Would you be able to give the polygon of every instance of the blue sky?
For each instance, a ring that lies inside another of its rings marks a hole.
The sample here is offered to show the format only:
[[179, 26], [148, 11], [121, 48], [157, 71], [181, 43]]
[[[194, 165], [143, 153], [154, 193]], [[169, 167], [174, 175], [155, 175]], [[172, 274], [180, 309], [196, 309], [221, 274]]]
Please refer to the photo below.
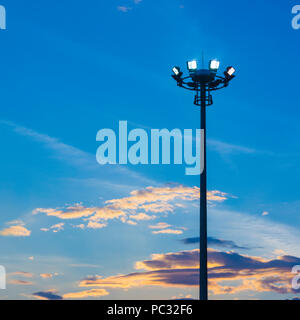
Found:
[[[212, 259], [221, 264], [219, 254], [224, 253], [224, 267], [234, 253], [253, 259], [266, 259], [271, 266], [277, 258], [283, 262], [286, 256], [300, 257], [299, 236], [300, 220], [298, 214], [300, 207], [298, 187], [300, 150], [298, 77], [300, 73], [298, 61], [300, 32], [291, 28], [293, 1], [245, 1], [241, 3], [230, 1], [199, 2], [194, 0], [166, 1], [133, 0], [89, 1], [88, 5], [78, 1], [30, 1], [1, 2], [7, 9], [7, 30], [1, 30], [1, 90], [0, 131], [1, 135], [0, 230], [20, 231], [24, 236], [2, 235], [0, 239], [0, 263], [6, 267], [8, 274], [7, 290], [0, 291], [0, 298], [27, 299], [49, 297], [49, 292], [63, 298], [146, 298], [199, 297], [195, 280], [172, 285], [171, 280], [154, 285], [153, 280], [145, 279], [146, 270], [159, 273], [160, 269], [149, 269], [145, 261], [160, 259], [167, 261], [168, 253], [188, 252], [188, 258], [178, 266], [195, 268], [198, 243], [186, 244], [181, 239], [197, 237], [199, 231], [197, 189], [200, 177], [184, 175], [184, 165], [132, 166], [99, 166], [95, 157], [98, 144], [95, 139], [97, 131], [104, 128], [118, 129], [119, 120], [127, 120], [130, 128], [166, 128], [199, 129], [199, 109], [193, 105], [193, 95], [178, 88], [170, 76], [172, 67], [177, 64], [184, 68], [187, 59], [200, 58], [203, 50], [207, 61], [211, 58], [220, 58], [222, 70], [233, 64], [237, 70], [237, 76], [228, 88], [214, 94], [214, 105], [207, 110], [208, 140], [208, 186], [211, 198], [209, 206], [209, 235], [220, 241], [218, 246], [211, 240]], [[212, 277], [210, 297], [215, 298], [290, 298], [298, 294], [290, 290], [289, 282], [291, 263], [274, 273], [283, 273], [285, 290], [273, 290], [267, 286], [269, 273], [262, 267], [250, 287], [238, 277], [218, 284]], [[87, 220], [92, 217], [83, 213], [94, 208], [109, 216], [107, 200], [128, 198], [138, 206], [134, 209], [128, 209], [126, 200], [117, 210], [127, 213], [114, 219]], [[118, 279], [114, 278], [114, 288], [98, 280], [122, 274], [127, 275], [138, 270], [141, 274], [137, 284], [128, 276], [129, 288], [124, 288]], [[140, 202], [135, 195], [146, 194], [159, 206], [159, 212], [145, 210], [148, 201]], [[63, 213], [81, 211], [79, 219], [66, 219]], [[233, 286], [240, 289], [222, 291], [219, 287]], [[172, 230], [173, 233], [152, 233], [156, 230]], [[141, 270], [134, 267], [137, 261], [143, 261]], [[93, 279], [86, 285], [86, 278], [92, 275]], [[88, 227], [89, 222], [103, 224]]]

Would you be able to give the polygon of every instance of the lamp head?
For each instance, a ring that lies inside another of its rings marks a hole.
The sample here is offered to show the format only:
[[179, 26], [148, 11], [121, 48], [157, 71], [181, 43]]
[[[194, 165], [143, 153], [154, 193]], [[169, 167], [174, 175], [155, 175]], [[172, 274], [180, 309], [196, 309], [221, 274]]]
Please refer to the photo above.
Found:
[[220, 61], [216, 59], [212, 59], [214, 60], [210, 60], [209, 67], [210, 70], [214, 72], [217, 72], [219, 68], [220, 64]]
[[231, 79], [235, 77], [234, 75], [235, 71], [236, 71], [234, 67], [230, 66], [231, 67], [228, 67], [224, 73], [224, 74], [226, 78], [231, 80]]
[[197, 62], [196, 60], [192, 60], [187, 62], [187, 67], [189, 71], [190, 72], [194, 72], [196, 71], [198, 66], [197, 67]]
[[181, 77], [183, 73], [181, 72], [180, 67], [175, 66], [175, 68], [174, 66], [172, 70], [174, 74], [174, 75], [178, 77]]

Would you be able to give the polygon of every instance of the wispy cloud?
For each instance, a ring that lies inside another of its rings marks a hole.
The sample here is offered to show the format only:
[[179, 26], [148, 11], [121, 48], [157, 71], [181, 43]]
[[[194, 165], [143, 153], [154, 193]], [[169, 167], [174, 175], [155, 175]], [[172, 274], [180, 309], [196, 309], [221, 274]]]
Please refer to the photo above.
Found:
[[64, 228], [65, 223], [60, 223], [56, 224], [51, 226], [52, 227], [46, 228], [42, 228], [39, 230], [46, 232], [51, 230], [55, 233], [56, 233], [60, 231], [65, 229]]
[[33, 282], [25, 280], [23, 280], [13, 279], [8, 282], [11, 284], [17, 285], [28, 286], [33, 285]]
[[[154, 234], [176, 234], [178, 235], [183, 233], [183, 231], [179, 229], [183, 229], [182, 228], [172, 227], [171, 225], [164, 222], [160, 222], [155, 225], [150, 225], [149, 228], [151, 229], [155, 229], [151, 232]], [[173, 228], [170, 228], [171, 227]]]
[[128, 11], [132, 10], [132, 8], [127, 6], [117, 6], [117, 10], [122, 12], [125, 13], [130, 12]]
[[182, 230], [170, 229], [164, 229], [160, 230], [152, 231], [153, 234], [174, 234], [178, 235], [183, 233], [183, 231]]
[[213, 227], [213, 231], [217, 238], [230, 239], [236, 243], [245, 243], [251, 252], [255, 250], [255, 254], [260, 254], [266, 257], [272, 257], [274, 250], [281, 249], [291, 255], [300, 256], [300, 250], [299, 246], [300, 240], [300, 236], [299, 229], [295, 227], [271, 220], [268, 216], [262, 216], [230, 210], [211, 208], [208, 217], [208, 223]]
[[87, 226], [87, 228], [98, 229], [99, 229], [103, 228], [107, 226], [107, 223], [102, 223], [91, 221], [90, 220]]
[[8, 121], [0, 120], [0, 124], [4, 125], [12, 129], [16, 133], [20, 135], [28, 137], [44, 145], [48, 149], [53, 151], [56, 158], [66, 161], [71, 164], [82, 167], [87, 168], [96, 168], [96, 163], [92, 155], [77, 148], [64, 143], [59, 140], [59, 139], [51, 137], [50, 136], [16, 124], [14, 122]]
[[[184, 207], [183, 202], [189, 202], [198, 201], [200, 196], [199, 187], [190, 187], [179, 185], [172, 187], [149, 187], [142, 189], [132, 191], [128, 197], [119, 198], [105, 201], [104, 206], [100, 207], [84, 207], [81, 203], [70, 206], [58, 208], [37, 208], [33, 210], [33, 214], [37, 214], [42, 213], [48, 216], [66, 220], [83, 219], [83, 223], [74, 226], [84, 230], [86, 226], [84, 223], [88, 222], [87, 227], [96, 229], [106, 227], [109, 220], [118, 219], [124, 223], [135, 225], [139, 222], [144, 221], [149, 221], [157, 218], [158, 214], [165, 215], [178, 209]], [[214, 190], [207, 193], [208, 201], [217, 203], [225, 201], [229, 196], [223, 192]], [[166, 231], [160, 231], [152, 232], [157, 234], [162, 233], [177, 234], [181, 234], [182, 230], [173, 230], [169, 229]], [[62, 229], [63, 224], [57, 224], [56, 227], [60, 225], [59, 229]], [[50, 230], [43, 227], [44, 231]], [[159, 225], [161, 229], [162, 224]]]
[[152, 229], [165, 229], [171, 226], [170, 224], [164, 222], [160, 222], [154, 225], [150, 225], [149, 228]]
[[40, 277], [46, 279], [52, 278], [53, 276], [53, 274], [49, 273], [44, 273], [40, 274]]
[[208, 146], [216, 151], [221, 154], [230, 154], [235, 153], [240, 154], [238, 153], [247, 154], [253, 154], [257, 152], [255, 149], [242, 146], [233, 144], [227, 143], [217, 140], [212, 139], [208, 139], [207, 142]]
[[92, 290], [87, 290], [76, 292], [66, 293], [60, 296], [56, 290], [42, 291], [36, 292], [32, 294], [32, 296], [38, 299], [43, 300], [59, 300], [68, 299], [75, 300], [73, 299], [93, 298], [97, 298], [109, 295], [108, 291], [104, 289], [90, 289]]
[[[234, 241], [218, 239], [213, 237], [208, 237], [207, 240], [208, 246], [215, 247], [221, 247], [233, 249], [240, 249], [245, 250], [249, 249], [249, 247], [237, 245]], [[186, 238], [181, 240], [184, 244], [196, 244], [200, 242], [200, 238], [198, 237], [194, 237], [190, 238]]]
[[65, 299], [77, 299], [88, 298], [92, 298], [101, 297], [109, 295], [109, 293], [107, 290], [103, 289], [90, 289], [92, 290], [87, 290], [83, 291], [68, 293], [64, 294], [63, 297]]
[[[156, 184], [156, 182], [130, 169], [120, 165], [105, 166], [105, 170], [97, 163], [95, 155], [81, 150], [73, 146], [64, 143], [58, 139], [50, 136], [46, 134], [40, 133], [34, 130], [17, 124], [11, 121], [0, 120], [0, 125], [5, 126], [9, 128], [19, 135], [27, 137], [39, 143], [52, 152], [53, 157], [65, 163], [76, 167], [82, 170], [91, 170], [97, 173], [101, 172], [101, 185], [109, 185], [111, 188], [115, 185], [119, 186], [120, 184], [121, 176], [126, 177], [131, 176], [133, 181], [138, 181], [138, 183], [132, 184], [134, 186], [146, 184]], [[118, 179], [114, 179], [111, 177], [118, 177]]]
[[33, 276], [33, 274], [29, 272], [19, 271], [11, 273], [10, 274], [10, 275], [15, 276], [19, 276], [28, 278], [32, 278]]
[[143, 221], [152, 220], [156, 218], [156, 216], [154, 215], [150, 215], [143, 213], [139, 213], [137, 214], [128, 216], [130, 217], [128, 218], [139, 221]]
[[33, 282], [28, 280], [20, 279], [15, 279], [15, 277], [22, 278], [33, 278], [34, 275], [32, 273], [28, 272], [20, 271], [16, 271], [18, 272], [9, 273], [8, 275], [9, 279], [9, 283], [15, 285], [28, 286], [33, 285]]

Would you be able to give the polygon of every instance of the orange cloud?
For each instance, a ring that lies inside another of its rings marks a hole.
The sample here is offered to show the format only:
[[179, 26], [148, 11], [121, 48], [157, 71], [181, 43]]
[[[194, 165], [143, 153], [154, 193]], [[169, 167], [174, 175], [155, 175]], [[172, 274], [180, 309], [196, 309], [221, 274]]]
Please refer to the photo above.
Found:
[[161, 229], [163, 230], [152, 231], [153, 234], [182, 234], [183, 232], [182, 230], [168, 229]]
[[90, 221], [87, 226], [88, 228], [97, 229], [103, 228], [107, 226], [107, 224], [105, 223], [101, 223]]
[[[284, 294], [293, 292], [291, 285], [291, 279], [294, 275], [291, 272], [292, 267], [297, 264], [300, 265], [300, 258], [289, 256], [282, 256], [273, 260], [269, 260], [258, 257], [252, 257], [232, 252], [225, 252], [209, 249], [208, 255], [209, 261], [208, 265], [209, 271], [209, 289], [210, 293], [215, 295], [222, 294], [235, 294], [242, 291], [265, 292], [274, 292]], [[79, 287], [106, 287], [126, 289], [137, 287], [150, 286], [173, 287], [194, 287], [199, 285], [199, 249], [192, 250], [172, 253], [160, 254], [153, 254], [150, 260], [140, 261], [136, 262], [135, 266], [137, 270], [146, 270], [144, 271], [121, 275], [112, 276], [104, 278], [98, 275], [86, 278], [80, 281]], [[230, 281], [230, 285], [226, 284]]]
[[172, 226], [164, 222], [160, 222], [155, 225], [150, 225], [149, 228], [152, 229], [164, 229], [169, 227]]
[[152, 220], [156, 218], [156, 216], [151, 216], [144, 213], [140, 213], [138, 214], [129, 216], [129, 218], [135, 220], [139, 221], [144, 220]]
[[54, 276], [50, 273], [43, 273], [39, 275], [41, 276], [40, 277], [47, 279], [45, 278], [51, 278]]
[[11, 273], [11, 275], [15, 275], [24, 277], [28, 278], [32, 278], [33, 276], [33, 274], [29, 272], [18, 271], [16, 272]]
[[164, 222], [160, 222], [155, 225], [150, 225], [149, 228], [152, 229], [159, 229], [157, 230], [152, 231], [153, 234], [181, 234], [184, 232], [181, 230], [168, 228], [171, 227], [173, 227], [172, 226]]
[[[63, 220], [72, 219], [82, 219], [91, 222], [88, 226], [97, 225], [93, 222], [99, 223], [98, 228], [109, 220], [118, 219], [124, 223], [128, 223], [134, 225], [138, 221], [145, 221], [157, 218], [153, 214], [173, 212], [175, 209], [184, 207], [183, 201], [195, 201], [199, 199], [200, 195], [200, 191], [198, 187], [187, 187], [180, 185], [172, 187], [148, 187], [144, 189], [131, 191], [130, 196], [122, 198], [109, 200], [105, 202], [104, 206], [100, 207], [86, 207], [81, 204], [77, 204], [73, 206], [68, 206], [64, 208], [38, 208], [33, 211], [33, 214], [43, 213], [49, 216], [53, 216]], [[214, 190], [207, 193], [209, 201], [221, 202], [227, 199], [227, 194], [223, 192]], [[174, 233], [179, 234], [182, 232], [178, 231], [160, 232], [163, 233]], [[83, 223], [79, 225], [83, 230], [84, 228]], [[43, 228], [42, 231], [48, 231], [48, 228]], [[56, 232], [61, 229], [55, 229]]]
[[9, 281], [10, 284], [19, 285], [33, 285], [33, 282], [30, 281], [20, 280], [13, 279]]
[[91, 289], [93, 290], [89, 290], [77, 292], [71, 293], [67, 293], [62, 296], [65, 299], [77, 299], [89, 297], [100, 297], [104, 296], [109, 295], [109, 292], [104, 289]]
[[19, 225], [15, 225], [4, 229], [0, 231], [0, 235], [3, 236], [23, 237], [30, 236], [31, 232], [31, 231], [27, 229], [23, 226]]

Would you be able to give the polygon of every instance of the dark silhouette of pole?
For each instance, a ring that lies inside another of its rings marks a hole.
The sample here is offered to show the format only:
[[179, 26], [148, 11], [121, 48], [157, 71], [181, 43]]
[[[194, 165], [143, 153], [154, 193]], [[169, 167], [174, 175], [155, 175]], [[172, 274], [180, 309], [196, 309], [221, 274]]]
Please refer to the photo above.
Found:
[[[228, 67], [223, 74], [224, 76], [217, 75], [220, 63], [218, 60], [214, 59], [215, 60], [210, 60], [209, 69], [199, 69], [196, 60], [187, 61], [187, 64], [189, 75], [185, 77], [179, 66], [172, 69], [173, 73], [172, 77], [177, 83], [179, 87], [196, 92], [194, 100], [195, 105], [200, 106], [201, 112], [201, 159], [200, 182], [200, 257], [199, 284], [200, 288], [199, 296], [200, 300], [208, 300], [208, 284], [207, 261], [207, 184], [206, 149], [206, 107], [212, 105], [213, 101], [211, 93], [213, 91], [219, 90], [228, 86], [230, 81], [235, 77], [235, 68], [231, 66]], [[204, 68], [203, 60], [202, 62], [202, 68]]]
[[207, 191], [206, 158], [206, 83], [201, 83], [200, 87], [201, 93], [200, 95], [201, 99], [201, 162], [200, 185], [200, 300], [208, 300], [208, 291], [207, 268]]

